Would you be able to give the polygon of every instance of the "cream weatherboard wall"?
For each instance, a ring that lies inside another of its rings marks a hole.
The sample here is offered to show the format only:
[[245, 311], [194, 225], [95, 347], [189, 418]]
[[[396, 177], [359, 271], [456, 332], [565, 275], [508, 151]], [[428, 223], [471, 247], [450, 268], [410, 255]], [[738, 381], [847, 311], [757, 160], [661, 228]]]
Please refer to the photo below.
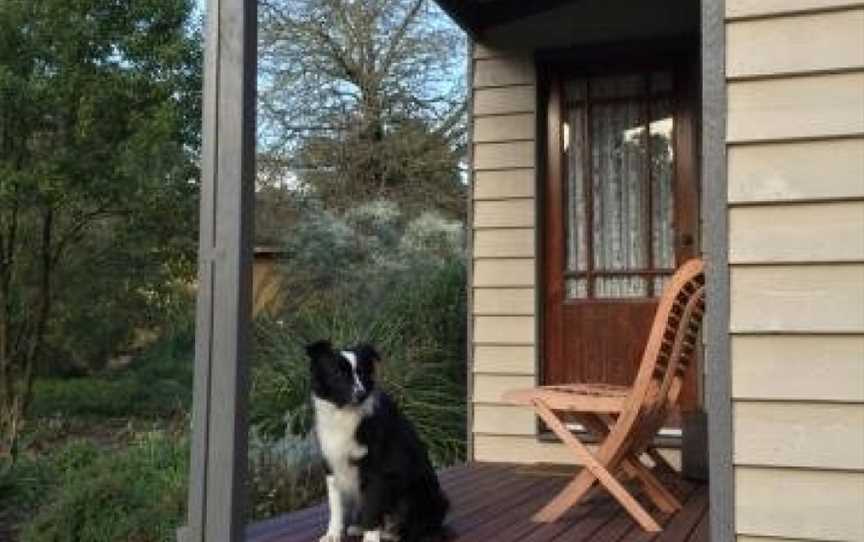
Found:
[[[732, 389], [734, 409], [735, 519], [740, 542], [864, 540], [864, 160], [864, 0], [726, 0], [728, 102], [727, 133]], [[538, 442], [534, 416], [527, 410], [500, 403], [503, 390], [536, 384], [537, 315], [535, 211], [537, 103], [534, 68], [530, 54], [503, 53], [477, 44], [473, 61], [473, 329], [473, 458], [482, 461], [572, 461], [559, 444]]]
[[477, 44], [473, 61], [473, 285], [473, 413], [474, 459], [482, 461], [570, 461], [558, 446], [538, 444], [535, 436], [536, 426], [535, 417], [529, 410], [502, 404], [500, 397], [508, 388], [534, 386], [536, 357], [535, 282], [535, 188], [536, 78], [532, 57], [498, 52]]
[[[473, 380], [472, 407], [473, 459], [480, 461], [515, 462], [573, 463], [575, 458], [561, 443], [538, 441], [536, 417], [530, 409], [507, 405], [501, 401], [502, 394], [510, 389], [537, 385], [537, 346], [536, 229], [536, 108], [537, 98], [535, 69], [531, 54], [506, 53], [477, 44], [473, 61], [473, 270], [472, 286], [473, 350]], [[674, 465], [680, 463], [680, 454], [676, 449], [663, 452]]]
[[843, 0], [726, 0], [727, 142], [730, 284], [730, 310], [735, 481], [735, 521], [739, 541], [864, 541], [864, 2]]

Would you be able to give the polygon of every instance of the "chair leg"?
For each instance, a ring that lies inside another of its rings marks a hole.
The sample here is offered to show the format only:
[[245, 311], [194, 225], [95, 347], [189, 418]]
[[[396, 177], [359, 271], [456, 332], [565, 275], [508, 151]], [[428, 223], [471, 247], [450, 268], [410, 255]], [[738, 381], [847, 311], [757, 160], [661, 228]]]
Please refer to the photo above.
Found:
[[674, 474], [676, 478], [682, 476], [663, 456], [657, 449], [649, 447], [646, 452], [660, 469], [669, 474]]
[[645, 451], [655, 464], [655, 470], [664, 475], [668, 479], [671, 484], [673, 489], [679, 494], [685, 493], [687, 485], [680, 472], [673, 467], [657, 449], [653, 448], [649, 448]]
[[632, 456], [624, 459], [623, 465], [629, 470], [640, 480], [647, 494], [660, 510], [666, 513], [673, 513], [683, 508], [683, 506], [676, 496], [657, 479], [650, 470], [646, 467], [636, 458]]
[[534, 399], [533, 403], [535, 410], [551, 429], [574, 453], [581, 461], [585, 469], [547, 505], [548, 511], [544, 508], [538, 515], [549, 521], [555, 521], [569, 508], [576, 504], [585, 494], [595, 479], [609, 491], [640, 525], [644, 530], [658, 533], [661, 529], [658, 523], [608, 470], [609, 465], [603, 465], [596, 459], [582, 442], [578, 440], [541, 399]]
[[545, 523], [554, 522], [583, 497], [593, 486], [597, 480], [591, 471], [587, 469], [583, 469], [572, 481], [539, 511], [532, 516], [532, 521]]

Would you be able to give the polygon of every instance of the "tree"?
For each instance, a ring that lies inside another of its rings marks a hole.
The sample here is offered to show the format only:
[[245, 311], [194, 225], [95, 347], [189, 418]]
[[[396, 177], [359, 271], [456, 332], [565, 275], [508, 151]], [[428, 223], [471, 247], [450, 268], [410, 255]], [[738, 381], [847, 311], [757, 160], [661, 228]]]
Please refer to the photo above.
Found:
[[[194, 239], [195, 158], [199, 134], [200, 45], [189, 27], [192, 0], [8, 0], [0, 4], [0, 451], [15, 454], [16, 437], [31, 398], [35, 367], [45, 354], [45, 342], [63, 301], [76, 298], [59, 280], [70, 275], [120, 238], [140, 241], [139, 254], [166, 267], [183, 267], [193, 253], [186, 239]], [[103, 286], [98, 274], [90, 277], [90, 284]]]
[[395, 199], [407, 210], [435, 207], [456, 214], [462, 213], [464, 187], [458, 166], [464, 150], [464, 86], [458, 76], [463, 73], [465, 45], [461, 32], [428, 0], [263, 0], [262, 9], [260, 67], [261, 145], [267, 172], [279, 179], [289, 176], [303, 188], [315, 191], [330, 208], [343, 209], [359, 201]]

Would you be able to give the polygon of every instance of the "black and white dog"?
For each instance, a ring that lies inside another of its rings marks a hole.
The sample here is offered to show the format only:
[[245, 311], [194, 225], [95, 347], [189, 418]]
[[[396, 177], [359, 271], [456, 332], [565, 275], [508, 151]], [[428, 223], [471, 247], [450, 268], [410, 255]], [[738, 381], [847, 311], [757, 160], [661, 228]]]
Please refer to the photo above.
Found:
[[348, 535], [363, 535], [363, 542], [377, 542], [383, 539], [397, 538], [403, 542], [416, 542], [440, 535], [449, 504], [441, 489], [425, 447], [410, 422], [401, 415], [394, 400], [383, 391], [376, 389], [374, 379], [375, 366], [380, 357], [372, 346], [366, 345], [335, 351], [329, 341], [320, 341], [306, 347], [311, 361], [311, 384], [317, 434], [327, 470], [327, 485], [330, 514], [328, 529], [320, 542], [340, 542]]

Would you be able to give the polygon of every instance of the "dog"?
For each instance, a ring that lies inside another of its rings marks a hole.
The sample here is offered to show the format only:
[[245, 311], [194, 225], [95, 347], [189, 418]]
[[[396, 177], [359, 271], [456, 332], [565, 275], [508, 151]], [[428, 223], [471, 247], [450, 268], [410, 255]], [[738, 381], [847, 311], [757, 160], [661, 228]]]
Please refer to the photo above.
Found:
[[393, 398], [375, 386], [375, 367], [381, 358], [373, 347], [367, 344], [336, 351], [329, 341], [319, 341], [305, 347], [310, 360], [312, 401], [315, 419], [315, 429], [325, 463], [328, 500], [330, 515], [327, 531], [319, 542], [342, 542], [348, 536], [363, 535], [363, 541], [398, 540], [402, 542], [415, 542], [438, 539], [443, 533], [442, 525], [449, 508], [449, 501], [441, 489], [426, 449], [412, 425], [400, 412]]

